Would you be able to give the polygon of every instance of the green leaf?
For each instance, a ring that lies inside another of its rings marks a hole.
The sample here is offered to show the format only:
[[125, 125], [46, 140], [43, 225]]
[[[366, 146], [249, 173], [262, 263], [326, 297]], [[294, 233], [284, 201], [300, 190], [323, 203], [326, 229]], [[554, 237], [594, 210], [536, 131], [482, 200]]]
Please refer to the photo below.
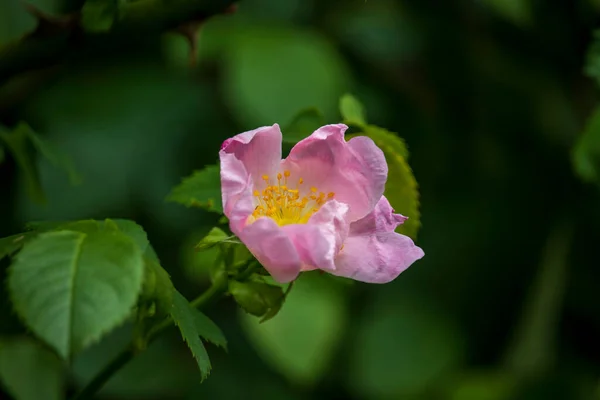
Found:
[[575, 170], [584, 181], [600, 183], [599, 179], [600, 177], [600, 107], [597, 107], [586, 123], [585, 127], [574, 148], [572, 157]]
[[58, 231], [42, 233], [26, 244], [16, 257], [9, 274], [8, 283], [15, 310], [31, 330], [54, 348], [65, 359], [97, 340], [128, 317], [141, 289], [143, 274], [143, 262], [141, 250], [132, 240], [120, 232], [99, 230], [88, 233], [73, 231]]
[[232, 239], [232, 236], [226, 233], [218, 227], [213, 227], [209, 232], [195, 247], [196, 251], [201, 251], [209, 249], [220, 243], [227, 241]]
[[263, 324], [247, 313], [240, 313], [242, 326], [250, 341], [264, 360], [294, 383], [311, 386], [326, 374], [342, 335], [344, 334], [347, 317], [342, 293], [328, 281], [313, 273], [303, 273], [296, 281], [277, 317]]
[[82, 178], [76, 170], [70, 157], [63, 153], [49, 142], [37, 135], [30, 126], [24, 123], [20, 125], [37, 151], [53, 165], [57, 168], [64, 170], [67, 174], [72, 185], [76, 185], [82, 183]]
[[418, 394], [427, 388], [433, 387], [441, 382], [443, 378], [456, 371], [461, 364], [465, 351], [463, 336], [458, 327], [437, 304], [428, 303], [420, 296], [404, 291], [400, 294], [396, 291], [390, 291], [391, 296], [381, 292], [365, 310], [362, 317], [356, 324], [357, 329], [350, 344], [348, 383], [351, 391], [361, 398], [388, 399], [405, 399]]
[[117, 8], [119, 0], [86, 0], [81, 11], [81, 24], [86, 31], [93, 32], [102, 32], [110, 30], [111, 27], [117, 15], [118, 10]]
[[32, 232], [25, 232], [27, 233], [22, 233], [3, 238], [0, 239], [0, 260], [5, 257], [10, 256], [20, 249], [27, 241], [34, 237], [36, 233]]
[[452, 385], [449, 389], [449, 400], [509, 400], [517, 398], [516, 396], [518, 386], [515, 377], [504, 372], [486, 371], [477, 370], [460, 377], [460, 380]]
[[196, 329], [200, 337], [212, 343], [217, 346], [227, 349], [227, 341], [224, 335], [219, 327], [209, 318], [204, 314], [198, 310], [192, 307], [194, 314], [194, 318]]
[[173, 189], [167, 198], [167, 201], [180, 203], [188, 207], [198, 207], [217, 212], [222, 213], [220, 177], [219, 167], [215, 165], [211, 165], [199, 171], [195, 171], [192, 175], [184, 179], [181, 183]]
[[343, 119], [343, 122], [348, 125], [353, 125], [358, 127], [362, 127], [367, 124], [366, 119], [366, 114], [363, 105], [353, 96], [349, 94], [344, 94], [340, 99], [340, 113]]
[[328, 120], [334, 118], [337, 113], [338, 100], [351, 79], [348, 67], [344, 59], [334, 45], [318, 32], [288, 27], [277, 27], [272, 24], [268, 26], [245, 27], [234, 39], [228, 49], [224, 67], [225, 99], [236, 117], [246, 128], [270, 124], [274, 122], [291, 120], [298, 111], [307, 107], [315, 107], [322, 111]]
[[31, 147], [28, 133], [30, 129], [26, 124], [20, 124], [11, 132], [3, 131], [0, 126], [0, 140], [5, 142], [7, 148], [11, 153], [22, 172], [26, 183], [27, 193], [32, 200], [38, 203], [44, 203], [46, 199], [40, 182], [37, 168]]
[[196, 310], [192, 307], [185, 297], [182, 296], [179, 292], [175, 291], [173, 299], [173, 306], [171, 312], [171, 317], [180, 330], [181, 334], [191, 351], [193, 356], [196, 361], [201, 373], [202, 381], [206, 378], [210, 372], [211, 368], [210, 360], [205, 348], [200, 339], [196, 314]]
[[258, 317], [264, 317], [260, 322], [264, 322], [273, 317], [279, 312], [285, 297], [282, 287], [268, 284], [261, 281], [250, 281], [244, 282], [230, 281], [229, 286], [229, 291], [239, 305], [248, 313]]
[[57, 356], [39, 343], [29, 338], [22, 337], [18, 338], [0, 338], [0, 380], [10, 395], [17, 400], [58, 400], [63, 399], [63, 386], [64, 376], [63, 365]]
[[389, 167], [388, 178], [386, 185], [385, 194], [396, 213], [397, 212], [410, 218], [395, 230], [412, 238], [416, 239], [418, 231], [420, 227], [419, 195], [417, 182], [407, 161], [408, 156], [408, 152], [404, 143], [400, 138], [385, 129], [370, 125], [365, 128], [364, 134], [372, 139], [383, 152]]
[[323, 115], [317, 108], [311, 107], [313, 108], [308, 108], [299, 112], [283, 130], [283, 141], [292, 144], [294, 144], [307, 137], [317, 129], [325, 124], [325, 120]]
[[173, 298], [175, 290], [169, 274], [167, 272], [158, 262], [158, 260], [151, 256], [144, 256], [144, 279], [142, 291], [140, 298], [142, 300], [157, 301], [158, 315], [161, 316], [169, 313], [173, 304]]

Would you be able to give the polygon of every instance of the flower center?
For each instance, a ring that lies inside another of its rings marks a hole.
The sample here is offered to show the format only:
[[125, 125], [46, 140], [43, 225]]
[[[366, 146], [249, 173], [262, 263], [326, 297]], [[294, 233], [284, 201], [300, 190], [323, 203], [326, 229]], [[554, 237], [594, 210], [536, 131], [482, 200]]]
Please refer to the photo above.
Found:
[[[263, 175], [262, 178], [266, 183], [266, 187], [262, 192], [255, 190], [253, 194], [256, 199], [257, 205], [252, 215], [256, 219], [266, 216], [271, 218], [280, 226], [292, 224], [301, 224], [306, 223], [313, 214], [326, 202], [336, 195], [332, 192], [326, 194], [313, 187], [308, 190], [302, 190], [303, 179], [299, 178], [293, 189], [288, 186], [288, 181], [291, 174], [286, 170], [283, 174], [277, 173], [277, 184], [267, 175]], [[300, 192], [308, 194], [302, 196]]]

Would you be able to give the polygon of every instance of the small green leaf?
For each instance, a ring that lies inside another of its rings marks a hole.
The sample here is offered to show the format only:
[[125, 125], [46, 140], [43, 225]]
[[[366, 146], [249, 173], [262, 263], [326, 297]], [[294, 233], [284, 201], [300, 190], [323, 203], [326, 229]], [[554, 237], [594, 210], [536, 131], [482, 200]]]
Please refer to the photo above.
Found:
[[244, 282], [230, 281], [229, 286], [229, 291], [239, 305], [248, 313], [258, 317], [263, 317], [263, 322], [275, 316], [279, 311], [284, 299], [284, 292], [280, 286], [271, 285], [260, 281], [250, 281]]
[[20, 124], [11, 132], [3, 131], [0, 126], [0, 140], [4, 142], [21, 170], [24, 176], [26, 184], [27, 192], [31, 199], [38, 203], [44, 203], [46, 200], [39, 178], [38, 170], [36, 165], [34, 156], [30, 144], [28, 132], [30, 128], [25, 124]]
[[201, 251], [209, 249], [220, 243], [233, 239], [231, 235], [229, 235], [219, 228], [213, 227], [209, 232], [195, 247], [196, 251]]
[[292, 144], [294, 144], [307, 137], [317, 129], [325, 124], [325, 120], [323, 114], [316, 108], [312, 107], [307, 109], [300, 111], [293, 119], [283, 130], [283, 141]]
[[203, 344], [200, 338], [197, 323], [196, 311], [184, 297], [179, 292], [175, 291], [173, 299], [173, 306], [171, 312], [171, 317], [180, 330], [181, 334], [191, 351], [193, 356], [196, 361], [201, 373], [202, 381], [206, 378], [210, 372], [211, 368], [210, 360]]
[[0, 380], [10, 395], [17, 400], [58, 400], [63, 399], [63, 390], [64, 376], [63, 365], [57, 356], [39, 343], [30, 338], [22, 337], [18, 338], [0, 338]]
[[364, 133], [359, 133], [358, 136], [364, 134], [372, 139], [375, 143], [384, 153], [389, 168], [388, 179], [386, 184], [385, 195], [396, 212], [409, 217], [409, 219], [397, 228], [396, 231], [415, 239], [421, 224], [420, 222], [419, 199], [418, 185], [410, 167], [407, 162], [408, 152], [404, 143], [400, 138], [385, 129], [370, 125], [365, 128]]
[[225, 337], [220, 328], [209, 318], [204, 314], [198, 310], [192, 307], [194, 314], [195, 325], [199, 336], [207, 341], [212, 343], [217, 346], [227, 349], [227, 342]]
[[211, 165], [199, 171], [195, 171], [192, 175], [184, 179], [181, 183], [173, 189], [167, 198], [167, 201], [180, 203], [188, 207], [198, 207], [217, 212], [222, 213], [220, 177], [219, 167], [215, 165]]
[[343, 297], [338, 288], [314, 273], [303, 273], [296, 281], [277, 317], [266, 323], [260, 323], [259, 320], [245, 313], [240, 313], [242, 326], [250, 341], [264, 360], [294, 383], [309, 386], [316, 383], [327, 372], [341, 337], [344, 333], [347, 316]]
[[579, 138], [574, 148], [572, 157], [575, 170], [584, 181], [600, 183], [600, 107], [597, 107], [587, 122], [583, 132]]
[[367, 124], [366, 119], [366, 115], [364, 107], [355, 97], [349, 94], [344, 94], [340, 99], [340, 113], [343, 119], [343, 122], [348, 125], [352, 125], [358, 127], [362, 127]]
[[64, 170], [67, 174], [72, 185], [76, 185], [82, 183], [82, 178], [76, 170], [71, 159], [66, 154], [62, 153], [59, 149], [55, 148], [52, 144], [41, 137], [34, 132], [29, 125], [22, 123], [19, 127], [24, 130], [35, 149], [53, 165], [57, 168]]
[[140, 298], [144, 300], [156, 301], [158, 309], [157, 313], [161, 316], [169, 313], [173, 303], [173, 297], [175, 289], [171, 280], [170, 276], [164, 268], [151, 256], [145, 256], [144, 259], [145, 266], [144, 273], [144, 280], [142, 292]]
[[143, 271], [143, 262], [141, 250], [132, 240], [120, 232], [99, 230], [87, 233], [76, 231], [58, 231], [42, 233], [25, 245], [15, 258], [9, 272], [8, 284], [15, 310], [31, 330], [53, 347], [65, 359], [94, 342], [129, 316], [142, 285]]

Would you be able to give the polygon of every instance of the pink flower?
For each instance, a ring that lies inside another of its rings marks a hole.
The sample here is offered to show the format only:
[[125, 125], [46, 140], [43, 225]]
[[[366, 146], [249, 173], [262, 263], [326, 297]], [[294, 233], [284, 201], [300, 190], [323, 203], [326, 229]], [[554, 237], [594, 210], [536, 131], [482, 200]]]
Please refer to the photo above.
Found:
[[286, 159], [282, 160], [282, 136], [279, 126], [275, 125], [242, 133], [225, 141], [220, 151], [222, 195], [225, 216], [229, 217], [231, 229], [276, 280], [283, 283], [294, 280], [301, 271], [320, 269], [332, 274], [372, 283], [385, 283], [394, 279], [415, 261], [423, 257], [424, 252], [408, 237], [393, 231], [408, 218], [394, 213], [387, 199], [383, 196], [388, 170], [384, 155], [369, 137], [356, 137], [346, 142], [344, 136], [347, 126], [340, 124], [321, 127], [308, 137], [295, 145]]

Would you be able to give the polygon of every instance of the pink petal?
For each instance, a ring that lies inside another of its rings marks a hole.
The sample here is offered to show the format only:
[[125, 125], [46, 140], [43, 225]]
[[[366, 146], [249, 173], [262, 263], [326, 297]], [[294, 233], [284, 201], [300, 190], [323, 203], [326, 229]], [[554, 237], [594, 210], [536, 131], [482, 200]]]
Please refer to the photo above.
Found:
[[413, 241], [408, 237], [394, 232], [378, 232], [367, 235], [357, 236], [351, 236], [347, 238], [342, 249], [335, 260], [336, 269], [329, 273], [369, 283], [387, 283], [394, 279], [414, 262], [424, 256], [423, 250], [414, 245]]
[[283, 162], [283, 169], [290, 170], [293, 176], [304, 178], [304, 188], [314, 187], [325, 193], [334, 192], [336, 200], [349, 205], [349, 220], [354, 221], [366, 216], [374, 207], [382, 195], [384, 190], [388, 170], [386, 160], [382, 152], [369, 137], [357, 137], [346, 142], [343, 135], [348, 126], [340, 124], [321, 127], [310, 136], [296, 144], [288, 156]]
[[225, 141], [221, 147], [220, 155], [227, 154], [232, 154], [243, 163], [245, 168], [253, 179], [255, 184], [261, 184], [263, 175], [273, 176], [278, 172], [282, 157], [281, 152], [282, 140], [282, 136], [278, 123], [271, 126], [262, 127], [257, 129], [239, 134]]
[[361, 219], [352, 223], [350, 229], [351, 235], [369, 234], [378, 231], [390, 232], [395, 230], [397, 226], [401, 224], [408, 219], [408, 218], [399, 214], [395, 214], [389, 202], [385, 196], [382, 196], [373, 210], [373, 211]]
[[285, 232], [292, 241], [304, 265], [303, 270], [310, 270], [316, 268], [331, 271], [335, 269], [334, 259], [346, 237], [348, 233], [349, 225], [347, 221], [348, 205], [333, 200], [324, 204], [309, 220], [307, 224], [295, 224], [283, 226], [281, 229]]
[[302, 262], [293, 242], [287, 234], [281, 227], [277, 225], [273, 219], [267, 217], [263, 217], [248, 225], [240, 232], [239, 236], [242, 241], [256, 258], [273, 277], [276, 280], [282, 283], [290, 282], [296, 278], [300, 272], [302, 267]]
[[253, 190], [253, 185], [252, 180], [241, 160], [237, 159], [234, 154], [230, 154], [221, 152], [220, 157], [221, 161], [220, 168], [222, 199], [224, 213], [230, 221], [230, 227], [235, 234], [238, 234], [245, 225], [248, 217], [253, 211], [255, 206], [252, 194]]

